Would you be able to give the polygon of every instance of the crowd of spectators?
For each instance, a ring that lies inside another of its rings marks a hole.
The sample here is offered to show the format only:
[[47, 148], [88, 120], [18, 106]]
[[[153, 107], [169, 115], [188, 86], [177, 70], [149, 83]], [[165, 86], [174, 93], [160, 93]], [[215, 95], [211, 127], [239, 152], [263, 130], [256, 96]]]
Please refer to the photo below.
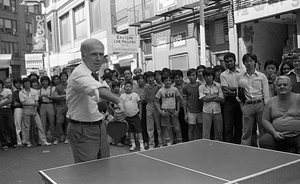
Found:
[[[106, 69], [101, 76], [102, 82], [107, 84], [113, 93], [125, 99], [133, 95], [139, 105], [139, 109], [135, 108], [133, 115], [140, 118], [141, 130], [134, 135], [131, 131], [131, 140], [135, 135], [141, 143], [141, 150], [155, 148], [203, 138], [251, 146], [258, 146], [271, 149], [284, 150], [291, 146], [295, 152], [300, 152], [300, 126], [296, 125], [300, 120], [300, 113], [298, 99], [300, 91], [300, 55], [295, 53], [292, 57], [281, 62], [271, 59], [266, 61], [264, 65], [265, 73], [260, 72], [258, 66], [259, 61], [254, 53], [245, 54], [242, 59], [245, 70], [237, 68], [236, 57], [234, 53], [226, 53], [224, 57], [225, 66], [218, 65], [213, 67], [208, 67], [201, 65], [196, 68], [187, 69], [187, 76], [188, 80], [184, 80], [184, 73], [180, 70], [171, 70], [167, 68], [160, 70], [143, 72], [140, 68], [134, 69], [133, 73], [128, 69], [121, 75], [114, 70]], [[6, 78], [0, 81], [0, 139], [3, 151], [10, 148], [27, 147], [56, 145], [61, 142], [69, 144], [67, 131], [68, 121], [66, 117], [67, 108], [66, 101], [67, 73], [63, 72], [51, 78], [44, 76], [40, 77], [34, 73], [23, 79], [14, 79]], [[114, 104], [103, 102], [99, 106], [100, 112], [113, 115]], [[110, 143], [119, 146], [126, 144], [126, 137], [116, 140], [110, 140]], [[295, 103], [283, 99], [291, 94]], [[280, 105], [276, 106], [278, 100], [282, 100], [284, 107]], [[277, 114], [284, 117], [283, 122], [278, 120]], [[239, 85], [243, 79], [247, 82], [245, 86]], [[274, 108], [279, 112], [275, 114], [269, 110]], [[279, 132], [283, 129], [281, 124], [285, 125], [284, 132]], [[276, 121], [276, 126], [273, 127], [272, 121]], [[291, 137], [293, 141], [285, 141]], [[280, 144], [285, 139], [284, 146]], [[135, 92], [138, 96], [130, 94]], [[130, 141], [131, 145], [136, 143]], [[136, 149], [131, 147], [130, 151]]]

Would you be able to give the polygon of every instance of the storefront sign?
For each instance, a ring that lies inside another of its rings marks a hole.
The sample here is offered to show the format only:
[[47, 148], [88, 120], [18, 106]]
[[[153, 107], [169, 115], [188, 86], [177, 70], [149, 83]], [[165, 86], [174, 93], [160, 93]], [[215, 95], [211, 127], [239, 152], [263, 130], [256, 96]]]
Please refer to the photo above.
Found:
[[137, 36], [131, 35], [126, 35], [116, 34], [114, 35], [113, 36], [113, 52], [118, 53], [138, 53], [138, 41]]
[[25, 54], [25, 65], [26, 69], [35, 69], [42, 70], [44, 68], [43, 65], [43, 55], [41, 54]]
[[285, 0], [287, 1], [274, 0], [266, 2], [261, 0], [262, 2], [261, 4], [257, 3], [260, 1], [255, 1], [256, 4], [248, 5], [252, 7], [239, 9], [239, 10], [234, 11], [235, 23], [240, 23], [249, 21], [261, 18], [272, 16], [283, 13], [293, 11], [299, 9], [300, 5], [300, 0]]
[[185, 41], [186, 37], [186, 32], [180, 32], [182, 33], [178, 33], [171, 35], [171, 41], [172, 45], [171, 43], [172, 48], [174, 48], [186, 45], [186, 39]]

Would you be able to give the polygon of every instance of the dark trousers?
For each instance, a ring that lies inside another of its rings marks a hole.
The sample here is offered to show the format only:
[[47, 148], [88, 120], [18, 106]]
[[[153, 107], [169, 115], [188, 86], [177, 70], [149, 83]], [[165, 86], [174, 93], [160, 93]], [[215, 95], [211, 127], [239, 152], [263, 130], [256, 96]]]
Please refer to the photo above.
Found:
[[240, 105], [237, 101], [235, 96], [227, 96], [225, 99], [224, 107], [223, 111], [224, 123], [224, 141], [227, 142], [239, 144], [241, 143], [242, 131], [242, 112], [240, 106]]
[[280, 141], [278, 141], [269, 133], [265, 133], [259, 140], [259, 145], [262, 149], [263, 148], [275, 150], [282, 151], [287, 151], [289, 147], [294, 148], [296, 151], [296, 153], [300, 154], [300, 135], [293, 137], [287, 137], [284, 139]]
[[185, 115], [184, 110], [181, 106], [179, 113], [179, 116], [178, 116], [181, 129], [181, 131], [183, 142], [187, 142], [189, 140], [188, 137], [188, 123], [185, 122]]
[[143, 140], [144, 142], [148, 142], [148, 139], [149, 135], [148, 137], [147, 127], [146, 112], [146, 107], [147, 103], [146, 102], [142, 102], [141, 122], [142, 134]]
[[8, 146], [9, 143], [7, 134], [8, 132], [12, 145], [16, 145], [17, 143], [16, 131], [15, 127], [13, 114], [11, 109], [9, 108], [0, 108], [0, 139], [2, 146]]

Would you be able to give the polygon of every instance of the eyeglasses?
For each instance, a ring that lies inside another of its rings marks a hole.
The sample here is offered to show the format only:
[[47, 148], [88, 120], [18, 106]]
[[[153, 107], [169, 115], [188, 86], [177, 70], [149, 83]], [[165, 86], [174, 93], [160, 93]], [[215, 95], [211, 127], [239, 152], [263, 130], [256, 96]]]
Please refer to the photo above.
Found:
[[125, 79], [118, 79], [121, 81], [125, 81]]

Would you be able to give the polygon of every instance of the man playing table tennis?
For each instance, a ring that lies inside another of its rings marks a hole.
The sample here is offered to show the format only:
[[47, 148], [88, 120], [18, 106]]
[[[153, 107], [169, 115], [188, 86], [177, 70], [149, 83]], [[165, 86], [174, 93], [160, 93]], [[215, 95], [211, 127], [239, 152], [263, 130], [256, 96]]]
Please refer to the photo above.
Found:
[[75, 68], [69, 78], [66, 93], [66, 101], [68, 108], [67, 116], [70, 120], [68, 127], [68, 133], [71, 147], [75, 163], [97, 159], [97, 155], [101, 147], [101, 132], [102, 134], [101, 125], [104, 116], [99, 112], [97, 103], [100, 101], [100, 97], [105, 100], [107, 100], [117, 104], [118, 110], [115, 111], [115, 118], [119, 120], [124, 120], [126, 116], [123, 101], [111, 92], [108, 87], [97, 81], [92, 75], [99, 71], [104, 61], [104, 45], [98, 39], [86, 39], [81, 45], [80, 49], [83, 62]]
[[262, 124], [267, 129], [267, 133], [263, 135], [259, 141], [260, 148], [264, 148], [276, 150], [285, 150], [286, 147], [292, 147], [296, 149], [299, 154], [300, 152], [300, 94], [298, 94], [291, 92], [292, 86], [291, 79], [287, 76], [279, 76], [275, 81], [275, 88], [278, 96], [271, 98], [267, 103], [264, 109], [263, 113]]

